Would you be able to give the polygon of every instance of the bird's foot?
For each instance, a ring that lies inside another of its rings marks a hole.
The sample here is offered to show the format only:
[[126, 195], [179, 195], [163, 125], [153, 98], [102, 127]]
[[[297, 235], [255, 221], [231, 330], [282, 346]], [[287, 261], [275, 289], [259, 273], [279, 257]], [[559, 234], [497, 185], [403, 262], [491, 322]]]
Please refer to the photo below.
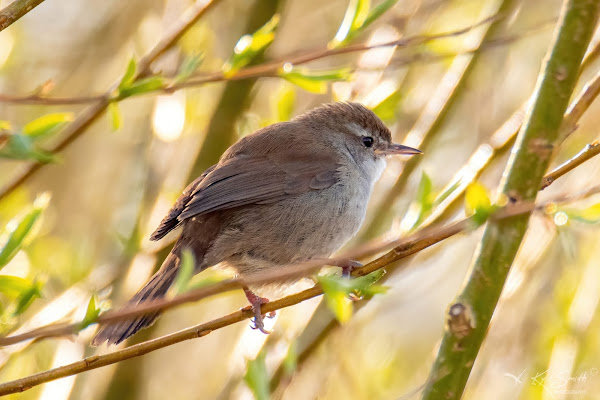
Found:
[[355, 260], [349, 259], [337, 259], [336, 262], [335, 266], [341, 267], [342, 271], [342, 276], [346, 278], [350, 278], [352, 271], [363, 266], [363, 264]]
[[[270, 334], [272, 332], [265, 329], [264, 324], [264, 317], [261, 311], [261, 306], [269, 302], [269, 299], [258, 296], [249, 289], [245, 288], [244, 292], [247, 298], [251, 305], [250, 308], [254, 313], [254, 317], [252, 320], [251, 329], [257, 329], [266, 334]], [[266, 315], [268, 318], [272, 318], [276, 315], [275, 311], [271, 311]], [[246, 306], [245, 310], [249, 309]]]

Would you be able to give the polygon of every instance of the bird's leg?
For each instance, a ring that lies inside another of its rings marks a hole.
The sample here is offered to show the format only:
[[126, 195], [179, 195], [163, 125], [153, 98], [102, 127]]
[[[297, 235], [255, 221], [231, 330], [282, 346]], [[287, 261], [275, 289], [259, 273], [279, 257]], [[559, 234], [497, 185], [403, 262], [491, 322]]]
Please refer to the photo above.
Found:
[[[342, 268], [342, 277], [350, 279], [352, 271], [363, 266], [363, 264], [355, 260], [345, 258], [343, 259], [338, 259], [332, 260], [332, 265]], [[361, 298], [354, 293], [353, 293], [349, 293], [348, 297], [352, 301], [357, 301]]]
[[[252, 309], [254, 313], [253, 326], [251, 325], [252, 329], [258, 329], [262, 332], [266, 334], [270, 334], [272, 332], [265, 329], [264, 326], [263, 316], [261, 312], [261, 306], [269, 302], [269, 299], [261, 297], [252, 292], [248, 287], [244, 287], [244, 292], [247, 298], [251, 305], [251, 309]], [[275, 311], [268, 314], [269, 319], [275, 317]]]
[[346, 278], [349, 278], [353, 270], [354, 270], [363, 266], [363, 264], [355, 260], [349, 259], [334, 259], [332, 265], [339, 267], [342, 269], [342, 276]]

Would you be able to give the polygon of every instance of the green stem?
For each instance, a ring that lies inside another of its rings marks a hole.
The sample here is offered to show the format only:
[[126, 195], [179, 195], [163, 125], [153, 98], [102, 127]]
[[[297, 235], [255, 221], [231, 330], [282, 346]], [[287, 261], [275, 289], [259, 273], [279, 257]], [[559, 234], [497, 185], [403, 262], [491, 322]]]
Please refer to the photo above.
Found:
[[[596, 0], [566, 0], [561, 15], [548, 61], [540, 75], [533, 98], [533, 105], [518, 136], [513, 153], [507, 167], [502, 191], [512, 202], [531, 201], [535, 199], [555, 147], [560, 142], [559, 131], [568, 103], [574, 89], [582, 59], [595, 28], [600, 10], [600, 3]], [[437, 357], [431, 370], [422, 399], [460, 399], [480, 348], [511, 266], [527, 229], [530, 213], [498, 221], [492, 221], [488, 223], [476, 255], [469, 279], [454, 303], [449, 308], [444, 336]]]

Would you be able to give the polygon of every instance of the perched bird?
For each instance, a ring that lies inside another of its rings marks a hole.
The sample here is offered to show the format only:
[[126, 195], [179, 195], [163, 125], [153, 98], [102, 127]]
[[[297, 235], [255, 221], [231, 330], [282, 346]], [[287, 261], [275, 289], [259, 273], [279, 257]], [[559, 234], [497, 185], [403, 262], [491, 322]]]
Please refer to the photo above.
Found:
[[[241, 278], [290, 264], [318, 258], [327, 258], [357, 233], [364, 219], [368, 201], [374, 186], [385, 168], [387, 156], [420, 154], [420, 150], [392, 143], [390, 129], [371, 111], [358, 103], [331, 103], [312, 110], [289, 121], [267, 126], [239, 140], [224, 153], [217, 164], [209, 168], [186, 188], [150, 238], [157, 241], [181, 224], [182, 230], [178, 240], [160, 268], [149, 281], [126, 305], [127, 309], [164, 297], [176, 277], [184, 249], [189, 249], [195, 257], [197, 273], [217, 264], [233, 268]], [[102, 326], [91, 344], [98, 345], [106, 341], [110, 344], [118, 344], [156, 320], [158, 312], [109, 323]], [[268, 301], [246, 288], [245, 293], [254, 310], [256, 327], [264, 331], [260, 306]]]

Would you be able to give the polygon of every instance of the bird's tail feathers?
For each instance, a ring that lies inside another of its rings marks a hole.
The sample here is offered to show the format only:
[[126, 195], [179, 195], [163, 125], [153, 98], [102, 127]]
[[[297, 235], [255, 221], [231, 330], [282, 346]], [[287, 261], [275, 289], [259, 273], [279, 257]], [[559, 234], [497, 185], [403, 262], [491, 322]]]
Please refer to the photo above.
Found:
[[[159, 270], [154, 274], [147, 284], [132, 297], [122, 309], [131, 309], [143, 303], [159, 299], [165, 296], [168, 290], [173, 283], [178, 271], [180, 262], [178, 257], [175, 253], [170, 253]], [[140, 330], [153, 324], [159, 316], [160, 312], [154, 312], [146, 314], [101, 325], [100, 329], [92, 341], [92, 346], [98, 346], [106, 341], [109, 344], [118, 344], [125, 340]]]

